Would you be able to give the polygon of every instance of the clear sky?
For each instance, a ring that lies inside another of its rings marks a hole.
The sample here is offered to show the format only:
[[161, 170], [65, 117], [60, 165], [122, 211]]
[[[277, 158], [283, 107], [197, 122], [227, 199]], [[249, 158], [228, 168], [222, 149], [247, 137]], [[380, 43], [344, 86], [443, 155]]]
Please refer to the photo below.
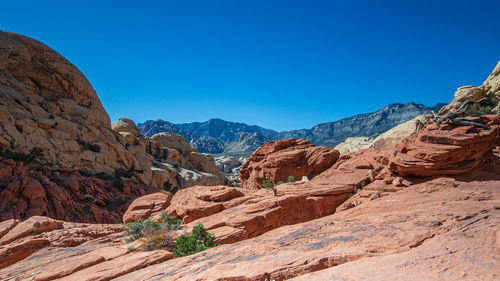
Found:
[[500, 1], [313, 1], [232, 0], [124, 1], [16, 1], [1, 1], [0, 29], [20, 33], [42, 41], [66, 57], [84, 73], [93, 85], [113, 121], [122, 116], [137, 121], [163, 119], [174, 123], [200, 121], [215, 118], [248, 123], [278, 130], [309, 128], [318, 123], [332, 121], [359, 113], [370, 112], [390, 103], [412, 101], [428, 105], [450, 101], [456, 88], [463, 85], [480, 85], [500, 59]]

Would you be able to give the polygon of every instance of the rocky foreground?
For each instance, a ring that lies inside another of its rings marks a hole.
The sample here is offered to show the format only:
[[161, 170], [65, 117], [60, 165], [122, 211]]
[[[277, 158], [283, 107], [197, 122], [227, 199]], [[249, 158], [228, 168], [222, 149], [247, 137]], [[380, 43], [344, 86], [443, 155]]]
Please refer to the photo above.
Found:
[[[500, 276], [500, 125], [500, 117], [492, 115], [478, 119], [491, 128], [460, 127], [450, 130], [440, 130], [432, 126], [414, 134], [395, 147], [381, 150], [369, 149], [342, 155], [335, 164], [309, 181], [277, 185], [277, 196], [265, 189], [228, 187], [224, 186], [186, 188], [172, 196], [168, 193], [152, 194], [135, 201], [123, 219], [129, 221], [154, 216], [162, 209], [185, 220], [183, 231], [189, 231], [196, 223], [203, 223], [222, 245], [191, 256], [173, 259], [173, 254], [163, 249], [147, 252], [129, 250], [139, 242], [124, 243], [121, 225], [81, 224], [59, 221], [44, 217], [33, 217], [23, 222], [9, 220], [1, 223], [0, 234], [1, 278], [7, 280], [261, 280], [269, 279], [320, 280], [385, 280], [397, 278], [405, 280], [497, 280]], [[427, 170], [432, 177], [420, 177]], [[288, 155], [285, 143], [282, 156]], [[439, 134], [439, 138], [430, 137]]]

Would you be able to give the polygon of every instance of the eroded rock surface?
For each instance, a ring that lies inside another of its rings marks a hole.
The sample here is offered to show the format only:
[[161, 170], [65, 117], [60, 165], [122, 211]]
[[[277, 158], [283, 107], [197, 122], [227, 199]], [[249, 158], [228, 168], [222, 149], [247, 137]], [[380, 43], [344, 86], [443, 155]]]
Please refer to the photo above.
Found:
[[152, 192], [158, 192], [159, 189], [130, 178], [112, 177], [98, 178], [94, 176], [86, 176], [71, 168], [56, 168], [34, 163], [17, 162], [10, 159], [4, 159], [0, 158], [0, 220], [15, 219], [26, 219], [32, 216], [46, 216], [66, 221], [104, 223], [120, 223], [123, 214], [134, 199]]
[[255, 151], [252, 155], [243, 165], [240, 171], [241, 187], [249, 189], [261, 189], [263, 180], [271, 180], [276, 183], [280, 181], [286, 182], [288, 177], [292, 176], [296, 179], [300, 179], [304, 176], [311, 178], [319, 174], [328, 168], [336, 162], [339, 156], [339, 151], [326, 147], [316, 147], [307, 140], [303, 139], [287, 139], [283, 140], [268, 142]]
[[404, 140], [400, 146], [398, 151], [390, 158], [390, 166], [392, 170], [402, 176], [414, 175], [421, 176], [426, 176], [450, 174], [458, 174], [467, 172], [477, 167], [488, 157], [484, 157], [493, 150], [499, 144], [500, 134], [500, 116], [496, 115], [490, 115], [477, 118], [469, 118], [470, 120], [490, 126], [490, 129], [485, 129], [472, 126], [464, 126], [439, 130], [435, 126], [434, 124]]

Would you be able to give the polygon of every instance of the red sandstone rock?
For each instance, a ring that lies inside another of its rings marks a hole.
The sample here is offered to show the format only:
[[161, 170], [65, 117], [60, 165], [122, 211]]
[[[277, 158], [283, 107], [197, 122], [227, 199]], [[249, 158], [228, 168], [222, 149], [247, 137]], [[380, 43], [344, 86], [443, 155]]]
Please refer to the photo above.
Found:
[[28, 163], [16, 162], [10, 159], [0, 159], [0, 207], [0, 220], [15, 219], [26, 219], [32, 216], [46, 216], [67, 221], [82, 222], [113, 223], [120, 223], [122, 216], [130, 202], [134, 199], [145, 194], [160, 190], [132, 179], [125, 179], [120, 182], [113, 180], [104, 180], [93, 177], [82, 176], [79, 172], [71, 168], [54, 168], [34, 163]]
[[169, 215], [179, 217], [186, 223], [190, 222], [203, 217], [209, 216], [241, 202], [241, 201], [237, 199], [244, 196], [243, 190], [234, 187], [222, 186], [195, 186], [185, 189], [179, 190], [173, 197], [169, 207], [167, 208], [167, 212]]
[[[412, 135], [404, 140], [395, 154], [390, 157], [390, 169], [402, 176], [414, 175], [419, 176], [448, 175], [459, 174], [467, 172], [477, 167], [487, 158], [484, 156], [491, 152], [500, 142], [500, 125], [491, 125], [490, 129], [484, 129], [471, 126], [464, 126], [453, 128], [450, 130], [436, 129], [435, 126], [428, 126], [423, 130]], [[497, 116], [484, 116], [480, 118], [469, 118], [472, 120], [486, 124], [495, 124], [500, 118]]]
[[[357, 207], [308, 222], [280, 227], [254, 238], [231, 244], [223, 245], [192, 256], [170, 260], [124, 275], [116, 280], [236, 280], [285, 280], [296, 277], [300, 280], [331, 280], [339, 276], [346, 280], [385, 280], [394, 278], [408, 280], [434, 280], [437, 276], [446, 280], [497, 280], [500, 275], [499, 248], [497, 241], [499, 233], [500, 213], [497, 202], [500, 198], [500, 186], [498, 177], [493, 180], [484, 180], [484, 174], [479, 178], [469, 176], [466, 180], [446, 178], [429, 181], [406, 188], [379, 199], [369, 201]], [[452, 185], [442, 184], [447, 181], [456, 183]]]
[[307, 221], [333, 213], [336, 207], [346, 200], [350, 192], [352, 192], [352, 187], [339, 185], [312, 186], [301, 183], [294, 184], [285, 184], [277, 186], [279, 195], [275, 196], [270, 192], [261, 196], [246, 196], [248, 199], [242, 204], [218, 212], [193, 221], [187, 225], [187, 230], [200, 223], [204, 225], [206, 229], [217, 237], [216, 242], [220, 244], [232, 243], [260, 235], [273, 229], [286, 225]]
[[137, 221], [143, 219], [147, 219], [151, 216], [160, 212], [168, 207], [172, 198], [172, 193], [163, 191], [161, 192], [155, 193], [147, 195], [140, 197], [133, 201], [125, 213], [123, 217], [123, 222], [126, 223]]
[[[496, 280], [500, 275], [498, 238], [500, 187], [498, 173], [500, 165], [500, 149], [496, 149], [483, 165], [468, 173], [452, 177], [410, 179], [408, 187], [394, 187], [393, 182], [405, 182], [405, 178], [399, 180], [385, 171], [386, 156], [369, 150], [345, 157], [326, 172], [307, 183], [278, 185], [278, 197], [266, 190], [252, 191], [244, 189], [239, 197], [228, 196], [234, 191], [225, 188], [195, 192], [196, 188], [180, 198], [224, 199], [228, 207], [221, 211], [189, 223], [188, 228], [200, 221], [227, 242], [250, 238], [243, 241], [222, 245], [188, 257], [170, 259], [172, 254], [166, 251], [124, 253], [131, 244], [124, 244], [120, 226], [65, 223], [60, 228], [48, 227], [32, 234], [16, 230], [15, 222], [4, 223], [11, 230], [3, 237], [20, 237], [0, 247], [0, 279], [48, 280], [52, 278], [105, 280], [116, 278], [120, 280], [263, 280], [267, 279], [330, 280], [337, 276], [347, 279], [386, 280], [387, 276], [408, 280], [432, 279], [439, 275], [447, 280]], [[367, 185], [360, 193], [381, 188], [398, 192], [384, 192], [377, 200], [366, 199], [362, 204], [312, 221], [286, 225], [333, 207], [325, 197], [345, 194], [355, 187], [359, 179], [334, 187], [325, 183], [338, 171], [381, 171], [370, 176], [376, 180]], [[265, 232], [253, 238], [255, 230]]]
[[286, 182], [288, 176], [292, 176], [299, 181], [304, 176], [311, 178], [319, 174], [334, 164], [337, 160], [339, 156], [339, 151], [325, 147], [316, 147], [307, 140], [303, 139], [283, 139], [285, 140], [273, 141], [266, 143], [256, 150], [248, 160], [243, 165], [240, 171], [241, 187], [249, 189], [257, 189], [261, 188], [262, 181], [270, 179], [276, 183], [280, 181]]

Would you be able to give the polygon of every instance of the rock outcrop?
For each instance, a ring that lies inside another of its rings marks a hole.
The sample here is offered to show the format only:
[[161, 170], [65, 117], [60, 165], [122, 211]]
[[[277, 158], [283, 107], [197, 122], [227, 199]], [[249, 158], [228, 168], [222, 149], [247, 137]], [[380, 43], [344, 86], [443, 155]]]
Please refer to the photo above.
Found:
[[4, 159], [0, 158], [0, 221], [10, 219], [26, 219], [32, 216], [46, 216], [57, 219], [76, 222], [111, 223], [120, 223], [123, 214], [132, 200], [146, 194], [159, 191], [158, 189], [119, 174], [112, 177], [104, 174], [92, 175], [85, 175], [85, 171], [80, 171], [70, 168], [56, 168], [34, 163], [17, 162], [10, 159]]
[[414, 175], [419, 176], [447, 175], [460, 174], [467, 172], [477, 167], [487, 159], [486, 155], [492, 151], [496, 146], [500, 144], [500, 116], [496, 115], [489, 115], [478, 118], [468, 118], [469, 120], [491, 126], [489, 130], [472, 126], [464, 126], [453, 128], [448, 128], [451, 130], [437, 130], [434, 124], [404, 140], [397, 151], [390, 158], [390, 169], [402, 176]]
[[169, 192], [161, 191], [163, 192], [154, 193], [143, 196], [133, 201], [123, 216], [123, 223], [127, 223], [147, 219], [152, 216], [157, 215], [163, 210], [165, 210], [170, 204], [173, 195]]
[[334, 149], [338, 150], [341, 154], [348, 152], [355, 152], [361, 149], [363, 149], [369, 147], [372, 143], [374, 139], [369, 137], [349, 137], [343, 142], [337, 145]]
[[242, 167], [240, 171], [241, 187], [251, 189], [258, 189], [262, 187], [263, 180], [271, 180], [277, 183], [280, 181], [286, 182], [288, 177], [292, 176], [296, 179], [300, 179], [304, 176], [311, 178], [319, 174], [328, 168], [336, 162], [339, 156], [339, 151], [326, 147], [316, 147], [307, 140], [303, 139], [286, 139], [284, 140], [268, 142], [255, 151]]
[[420, 115], [411, 120], [408, 121], [396, 126], [385, 132], [376, 137], [368, 147], [380, 149], [385, 148], [391, 147], [398, 144], [405, 138], [411, 135], [412, 133], [421, 129], [430, 121], [431, 115]]
[[[91, 171], [113, 173], [114, 169], [135, 167], [147, 171], [149, 167], [143, 167], [142, 163], [125, 146], [124, 139], [112, 130], [109, 118], [92, 86], [80, 71], [62, 56], [40, 42], [18, 34], [0, 31], [0, 148], [18, 152], [27, 153], [34, 148], [40, 148], [44, 161], [64, 167], [86, 168]], [[151, 173], [146, 172], [146, 178], [151, 179]]]

